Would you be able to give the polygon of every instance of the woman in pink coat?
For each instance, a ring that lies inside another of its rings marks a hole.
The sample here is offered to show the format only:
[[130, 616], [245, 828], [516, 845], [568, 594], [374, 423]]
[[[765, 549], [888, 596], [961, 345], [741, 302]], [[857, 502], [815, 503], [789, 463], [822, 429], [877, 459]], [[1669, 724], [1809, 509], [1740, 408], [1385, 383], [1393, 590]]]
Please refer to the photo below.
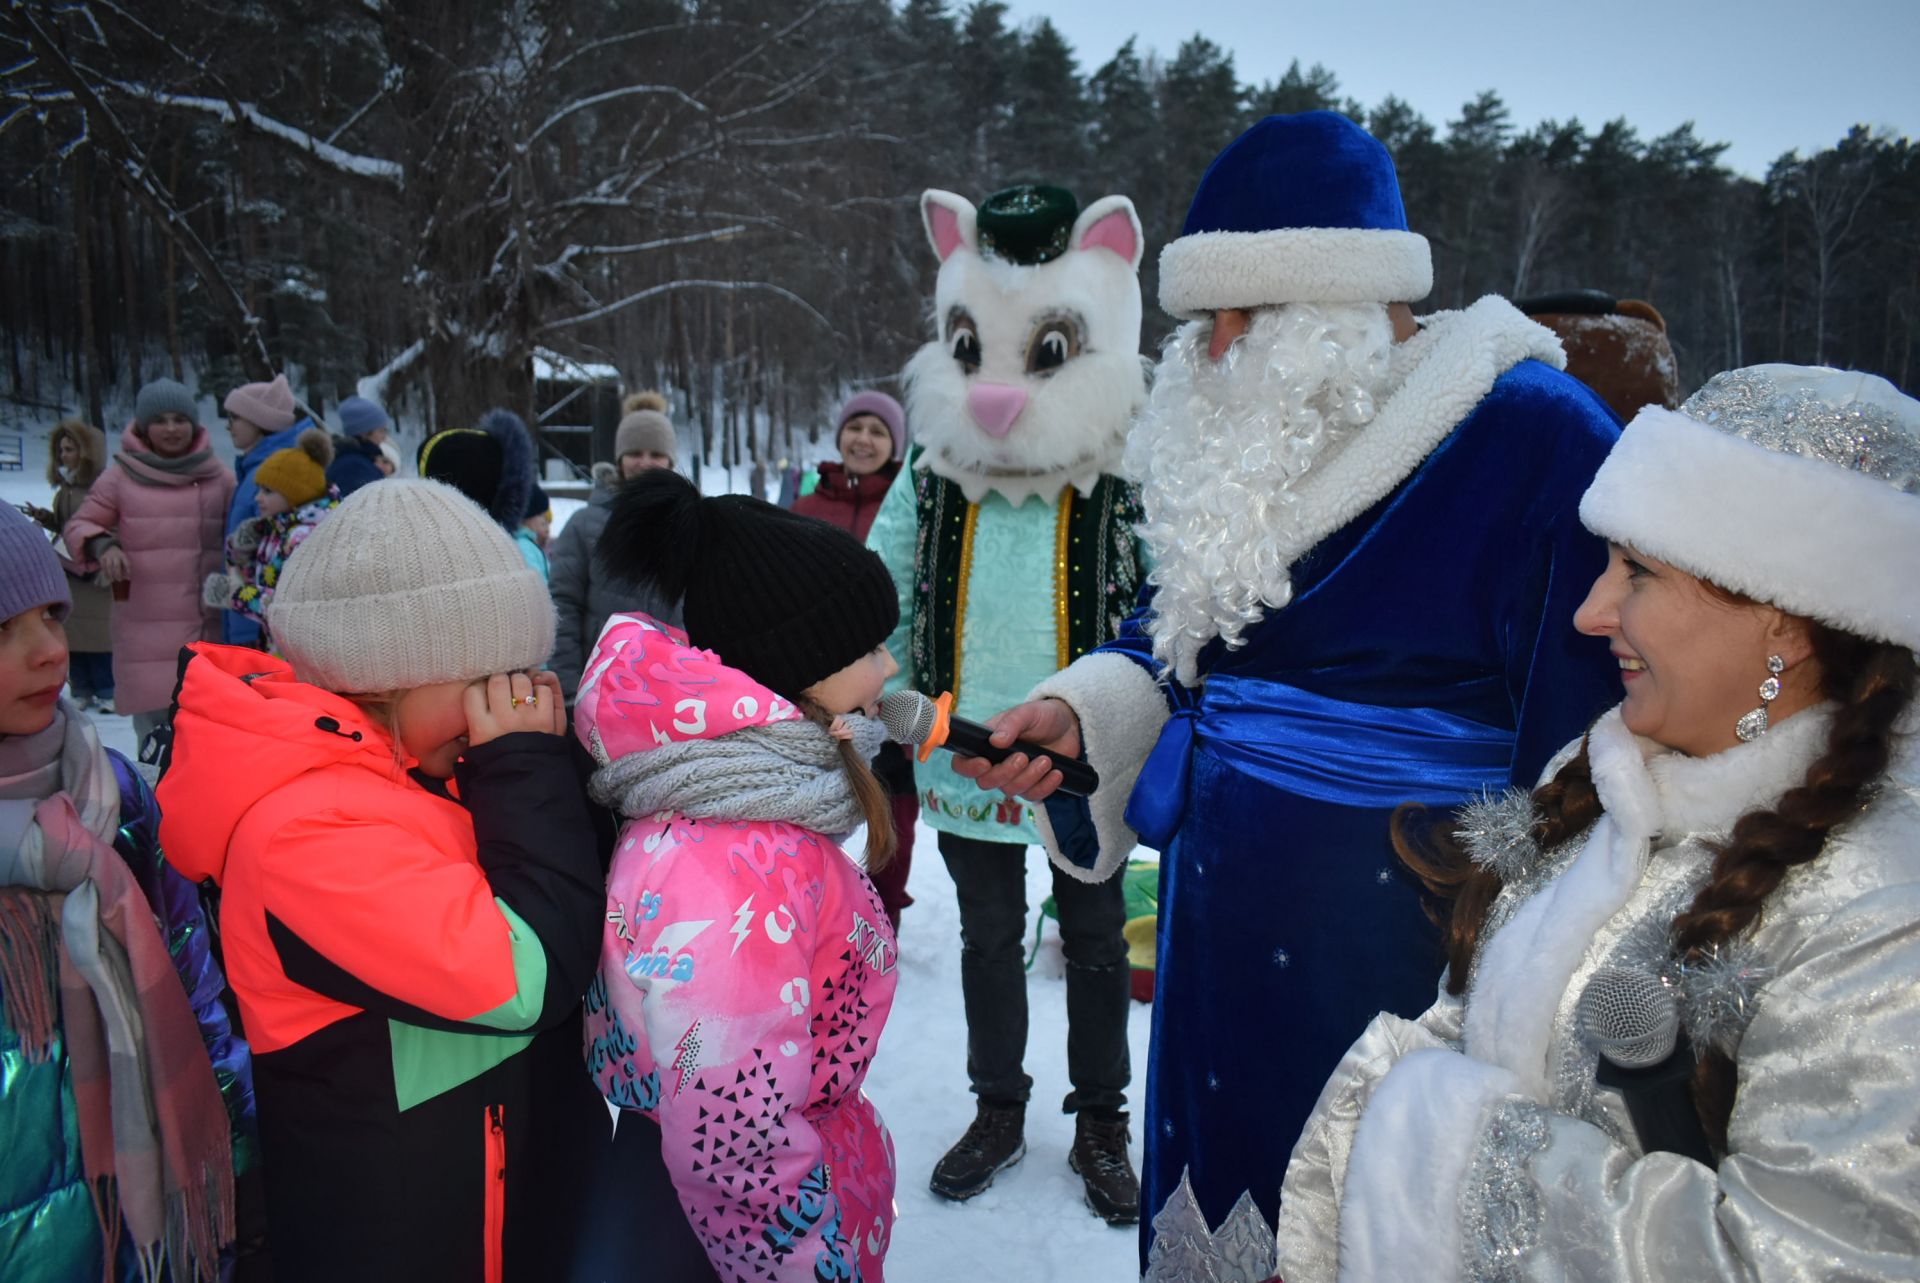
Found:
[[[742, 496], [701, 499], [689, 481], [662, 471], [634, 481], [615, 500], [599, 550], [609, 564], [684, 601], [687, 636], [642, 615], [614, 615], [586, 664], [574, 727], [599, 764], [591, 790], [628, 818], [611, 864], [600, 970], [586, 997], [588, 1071], [609, 1102], [626, 1110], [620, 1129], [648, 1131], [706, 1263], [664, 1262], [651, 1246], [628, 1278], [718, 1277], [726, 1283], [880, 1282], [893, 1219], [894, 1159], [890, 1137], [862, 1089], [896, 986], [894, 937], [876, 890], [839, 841], [868, 822], [870, 859], [884, 863], [893, 837], [885, 793], [867, 767], [885, 732], [871, 715], [894, 665], [883, 644], [897, 617], [897, 600], [881, 562], [844, 531]], [[658, 1217], [657, 1203], [636, 1199], [626, 1218]], [[663, 1226], [646, 1237], [663, 1245], [686, 1230]]]
[[73, 558], [90, 569], [95, 563], [114, 583], [111, 617], [116, 712], [132, 716], [141, 741], [164, 721], [175, 683], [180, 649], [194, 641], [218, 639], [218, 617], [202, 605], [201, 584], [223, 565], [224, 518], [236, 482], [233, 472], [212, 454], [207, 430], [197, 423], [193, 396], [178, 382], [161, 378], [140, 389], [134, 422], [123, 433], [121, 450], [64, 529], [63, 538]]

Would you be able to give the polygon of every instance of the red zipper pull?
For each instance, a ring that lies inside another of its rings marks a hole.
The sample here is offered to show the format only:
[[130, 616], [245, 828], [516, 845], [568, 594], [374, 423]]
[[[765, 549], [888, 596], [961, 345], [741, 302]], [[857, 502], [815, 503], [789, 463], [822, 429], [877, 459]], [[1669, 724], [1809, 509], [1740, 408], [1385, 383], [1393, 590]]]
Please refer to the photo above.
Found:
[[483, 1235], [484, 1275], [486, 1283], [502, 1283], [504, 1268], [503, 1244], [504, 1228], [506, 1163], [506, 1141], [504, 1133], [504, 1105], [490, 1103], [486, 1109], [487, 1132]]

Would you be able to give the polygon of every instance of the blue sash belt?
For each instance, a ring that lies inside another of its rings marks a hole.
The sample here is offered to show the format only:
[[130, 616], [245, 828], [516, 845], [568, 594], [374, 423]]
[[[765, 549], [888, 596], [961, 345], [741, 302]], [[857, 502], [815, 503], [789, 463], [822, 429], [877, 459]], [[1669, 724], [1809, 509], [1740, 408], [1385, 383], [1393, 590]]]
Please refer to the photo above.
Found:
[[1129, 801], [1126, 819], [1147, 845], [1165, 851], [1185, 816], [1192, 753], [1199, 742], [1213, 758], [1278, 790], [1342, 806], [1387, 809], [1404, 802], [1450, 804], [1485, 787], [1505, 784], [1510, 767], [1514, 733], [1436, 709], [1391, 707], [1343, 701], [1270, 680], [1227, 675], [1210, 677], [1200, 692], [1177, 691], [1177, 706], [1143, 769]]

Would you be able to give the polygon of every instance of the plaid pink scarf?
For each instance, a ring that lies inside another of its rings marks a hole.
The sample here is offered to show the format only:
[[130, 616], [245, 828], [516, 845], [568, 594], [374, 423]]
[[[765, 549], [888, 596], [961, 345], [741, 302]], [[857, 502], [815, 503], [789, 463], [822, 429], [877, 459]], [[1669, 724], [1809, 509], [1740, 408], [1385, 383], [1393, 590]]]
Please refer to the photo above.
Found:
[[220, 1250], [235, 1234], [229, 1123], [193, 1011], [143, 892], [110, 841], [118, 822], [118, 797], [112, 769], [88, 722], [63, 704], [64, 732], [59, 738], [60, 790], [40, 801], [18, 846], [0, 853], [0, 980], [5, 985], [5, 1008], [29, 1059], [43, 1060], [51, 1053], [56, 1021], [65, 1040], [80, 1123], [82, 1157], [105, 1237], [108, 1279], [123, 1223], [134, 1240], [144, 1279], [157, 1279], [169, 1265], [174, 1278], [214, 1279]]

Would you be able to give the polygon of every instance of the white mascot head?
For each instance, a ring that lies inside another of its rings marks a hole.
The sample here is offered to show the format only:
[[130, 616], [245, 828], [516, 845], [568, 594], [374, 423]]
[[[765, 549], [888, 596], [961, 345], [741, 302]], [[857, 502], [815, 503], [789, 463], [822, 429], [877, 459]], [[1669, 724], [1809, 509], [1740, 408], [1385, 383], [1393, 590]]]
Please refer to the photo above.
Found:
[[1142, 311], [1137, 273], [1145, 242], [1132, 201], [1109, 195], [1080, 213], [1070, 192], [1050, 187], [1015, 187], [992, 196], [979, 208], [949, 191], [928, 190], [920, 203], [928, 236], [939, 259], [934, 320], [938, 336], [911, 359], [905, 370], [910, 423], [925, 452], [919, 465], [955, 482], [974, 504], [994, 490], [1016, 506], [1035, 495], [1050, 500], [1067, 483], [1088, 494], [1102, 473], [1117, 471], [1129, 424], [1145, 397], [1147, 363], [1138, 352]]

